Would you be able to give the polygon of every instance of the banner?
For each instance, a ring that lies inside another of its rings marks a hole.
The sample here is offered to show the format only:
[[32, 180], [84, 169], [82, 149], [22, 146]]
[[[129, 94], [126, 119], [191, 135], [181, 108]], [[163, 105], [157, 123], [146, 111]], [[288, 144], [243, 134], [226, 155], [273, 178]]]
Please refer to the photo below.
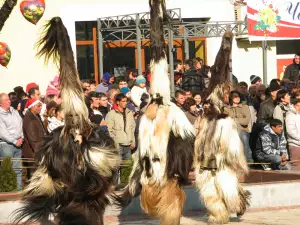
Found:
[[248, 0], [247, 3], [248, 30], [249, 40], [257, 41], [268, 40], [300, 39], [300, 0]]

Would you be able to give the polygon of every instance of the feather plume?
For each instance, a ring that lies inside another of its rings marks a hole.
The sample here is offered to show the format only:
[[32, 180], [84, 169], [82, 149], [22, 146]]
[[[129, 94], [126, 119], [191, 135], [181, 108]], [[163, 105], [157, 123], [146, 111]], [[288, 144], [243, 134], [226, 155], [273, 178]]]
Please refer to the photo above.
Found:
[[150, 40], [151, 56], [152, 58], [150, 63], [151, 77], [150, 88], [150, 92], [151, 96], [158, 95], [163, 98], [163, 104], [167, 106], [170, 102], [170, 82], [168, 74], [168, 65], [167, 58], [165, 52], [164, 31], [163, 27], [164, 25], [164, 21], [167, 21], [168, 16], [165, 4], [165, 0], [149, 0], [151, 20], [150, 23]]
[[211, 93], [215, 87], [219, 84], [223, 84], [224, 83], [229, 82], [230, 68], [230, 64], [229, 66], [232, 48], [233, 34], [231, 31], [228, 31], [224, 33], [222, 40], [221, 46], [215, 60], [214, 64], [211, 69], [211, 81], [208, 89], [208, 93]]
[[45, 56], [45, 63], [48, 63], [50, 59], [53, 59], [54, 63], [58, 65], [60, 73], [61, 96], [63, 100], [62, 105], [64, 109], [65, 117], [65, 124], [63, 132], [65, 137], [72, 133], [73, 135], [80, 134], [87, 136], [91, 133], [91, 126], [88, 120], [88, 110], [84, 101], [84, 97], [75, 63], [72, 49], [68, 33], [60, 17], [54, 17], [45, 25], [45, 29], [43, 35], [36, 45], [39, 49], [37, 56], [40, 57]]

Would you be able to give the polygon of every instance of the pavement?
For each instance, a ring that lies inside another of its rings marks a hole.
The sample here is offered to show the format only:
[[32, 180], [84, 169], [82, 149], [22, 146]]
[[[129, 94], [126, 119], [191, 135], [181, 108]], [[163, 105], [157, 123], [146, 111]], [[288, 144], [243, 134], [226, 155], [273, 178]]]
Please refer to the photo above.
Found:
[[[236, 225], [300, 225], [300, 208], [296, 209], [290, 209], [271, 211], [253, 212], [249, 212], [244, 215], [241, 219], [235, 218], [237, 217], [232, 217], [229, 224]], [[128, 216], [126, 217], [122, 217], [119, 222], [117, 218], [110, 217], [112, 218], [106, 217], [105, 220], [105, 225], [159, 225], [159, 221], [144, 217], [145, 218], [132, 216]], [[182, 217], [181, 221], [181, 225], [207, 225], [207, 217], [205, 214], [193, 213], [193, 214]]]

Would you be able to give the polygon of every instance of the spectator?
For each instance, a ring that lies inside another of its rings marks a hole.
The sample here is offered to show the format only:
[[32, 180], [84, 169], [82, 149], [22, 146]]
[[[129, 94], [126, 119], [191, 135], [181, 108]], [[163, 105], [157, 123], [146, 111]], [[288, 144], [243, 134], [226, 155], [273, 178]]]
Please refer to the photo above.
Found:
[[198, 73], [199, 72], [200, 72], [201, 69], [203, 64], [203, 59], [202, 59], [199, 57], [198, 56], [195, 60], [195, 64], [196, 62], [195, 67]]
[[[27, 103], [28, 105], [28, 109], [24, 117], [23, 124], [24, 141], [23, 152], [23, 156], [26, 158], [35, 158], [35, 154], [39, 149], [43, 142], [44, 138], [48, 133], [46, 128], [45, 128], [40, 115], [42, 108], [43, 104], [40, 100], [31, 98], [32, 99], [29, 99]], [[30, 179], [33, 171], [32, 169], [27, 169], [27, 178]]]
[[177, 59], [174, 61], [174, 73], [176, 74], [177, 73], [181, 73], [182, 75], [183, 69], [182, 61]]
[[131, 152], [135, 147], [135, 128], [136, 126], [133, 114], [133, 112], [126, 108], [127, 104], [127, 98], [122, 92], [116, 96], [116, 102], [113, 106], [111, 111], [107, 115], [106, 120], [110, 136], [113, 138], [116, 144], [119, 149], [119, 153], [122, 160], [129, 160], [131, 157]]
[[129, 87], [128, 86], [127, 80], [126, 82], [125, 79], [121, 79], [119, 82], [118, 87], [120, 90], [125, 87]]
[[91, 100], [91, 104], [89, 108], [89, 117], [92, 123], [102, 126], [106, 126], [106, 124], [104, 120], [104, 116], [102, 114], [99, 109], [100, 105], [100, 96], [98, 92], [90, 92], [89, 96]]
[[89, 95], [89, 89], [84, 87], [83, 88], [82, 87], [83, 93], [86, 99]]
[[110, 111], [111, 107], [115, 104], [115, 96], [120, 93], [120, 90], [118, 89], [110, 89], [107, 94], [108, 100], [108, 106]]
[[135, 106], [139, 107], [141, 103], [141, 97], [143, 93], [147, 93], [146, 84], [146, 80], [143, 75], [139, 75], [136, 79], [135, 83], [137, 84], [131, 89], [131, 99]]
[[185, 98], [192, 98], [192, 92], [190, 90], [186, 90], [188, 91], [185, 91]]
[[203, 77], [205, 89], [207, 89], [209, 87], [211, 76], [211, 67], [206, 65], [204, 66], [202, 66], [200, 72], [201, 76]]
[[136, 78], [137, 78], [138, 74], [137, 70], [135, 69], [130, 70], [128, 71], [128, 75], [127, 79], [128, 87], [131, 89], [134, 87]]
[[195, 93], [193, 96], [194, 99], [196, 103], [196, 107], [197, 115], [198, 115], [202, 114], [203, 108], [202, 102], [202, 98], [200, 94], [199, 93]]
[[253, 99], [256, 95], [256, 90], [257, 90], [256, 86], [250, 86], [249, 89], [249, 94], [251, 98], [252, 101]]
[[18, 104], [17, 94], [14, 92], [10, 92], [8, 95], [11, 102], [11, 107], [12, 107], [16, 110], [17, 110]]
[[135, 106], [134, 105], [131, 101], [131, 93], [129, 88], [128, 87], [124, 87], [120, 89], [120, 93], [122, 93], [126, 96], [128, 101], [127, 106], [127, 108], [135, 113], [137, 111]]
[[298, 89], [295, 91], [294, 98], [299, 99], [300, 99], [300, 89]]
[[201, 74], [197, 72], [196, 68], [195, 68], [192, 60], [190, 60], [186, 62], [188, 66], [185, 67], [189, 69], [187, 69], [184, 75], [182, 83], [182, 89], [186, 91], [188, 90], [192, 92], [202, 92], [205, 88], [204, 80], [202, 75]]
[[273, 117], [275, 119], [279, 119], [285, 127], [285, 122], [286, 114], [290, 109], [290, 96], [288, 92], [289, 91], [283, 90], [279, 90], [277, 93], [277, 95], [275, 103], [276, 106], [274, 110]]
[[50, 133], [57, 128], [64, 125], [64, 112], [62, 106], [63, 105], [58, 105], [54, 108], [52, 108], [53, 112], [50, 112], [54, 114], [53, 115], [52, 117], [48, 118], [49, 123], [47, 127], [48, 132]]
[[272, 168], [276, 170], [290, 170], [291, 168], [290, 164], [287, 163], [288, 157], [287, 147], [287, 143], [283, 131], [282, 122], [277, 119], [273, 119], [270, 121], [270, 125], [266, 125], [264, 129], [260, 134], [256, 144], [256, 151], [255, 151], [257, 159], [260, 162], [271, 163]]
[[99, 110], [101, 113], [105, 121], [106, 116], [109, 111], [108, 104], [108, 100], [107, 96], [103, 93], [98, 93], [99, 97]]
[[52, 101], [46, 104], [46, 110], [43, 116], [44, 118], [43, 123], [45, 128], [47, 129], [49, 124], [49, 120], [50, 118], [55, 116], [55, 110], [58, 106], [58, 104], [54, 101]]
[[[287, 112], [286, 119], [286, 128], [288, 141], [288, 145], [291, 158], [291, 162], [292, 161], [300, 160], [300, 99], [295, 99], [293, 102], [293, 108], [291, 108], [291, 110]], [[293, 170], [300, 170], [300, 162], [295, 162], [291, 163], [292, 167]]]
[[96, 90], [96, 81], [94, 80], [89, 80], [90, 87], [90, 91], [93, 92], [97, 91]]
[[249, 107], [250, 106], [244, 105], [246, 104], [241, 104], [241, 100], [240, 93], [236, 91], [231, 91], [229, 99], [230, 105], [225, 107], [224, 109], [224, 113], [229, 115], [236, 123], [238, 127], [239, 133], [240, 136], [243, 143], [245, 155], [247, 160], [247, 162], [253, 162], [251, 148], [250, 150], [249, 141], [250, 135], [249, 133], [250, 131], [248, 126], [251, 118]]
[[255, 75], [251, 75], [250, 78], [251, 86], [257, 86], [263, 83], [262, 82], [262, 81], [260, 77]]
[[256, 90], [255, 97], [252, 98], [252, 102], [254, 107], [257, 112], [259, 112], [262, 101], [263, 103], [266, 99], [266, 94], [265, 96], [266, 89], [265, 85], [261, 84], [257, 86], [256, 85]]
[[276, 82], [274, 82], [270, 84], [269, 88], [271, 96], [271, 97], [262, 103], [259, 110], [257, 119], [257, 123], [259, 124], [261, 128], [265, 127], [270, 121], [273, 117], [274, 109], [275, 109], [274, 102], [275, 101], [277, 96], [277, 93], [280, 89], [280, 85]]
[[298, 82], [299, 78], [300, 70], [300, 53], [297, 53], [294, 57], [293, 63], [286, 67], [284, 74], [284, 78], [291, 80], [289, 81], [294, 81]]
[[[17, 111], [12, 107], [11, 108], [11, 103], [9, 98], [7, 94], [3, 93], [0, 96], [0, 157], [9, 157], [18, 159], [22, 159], [22, 152], [21, 147], [23, 142], [22, 119]], [[16, 173], [17, 177], [17, 186], [18, 190], [22, 190], [22, 166], [21, 161], [13, 161], [13, 168]]]
[[186, 99], [185, 95], [185, 91], [179, 90], [178, 89], [175, 93], [175, 102], [178, 107], [184, 111], [183, 106], [184, 103]]
[[110, 87], [114, 82], [114, 77], [109, 73], [104, 73], [103, 76], [102, 81], [96, 88], [96, 92], [98, 92], [107, 93]]
[[187, 117], [191, 124], [195, 124], [196, 118], [197, 120], [196, 107], [196, 101], [192, 98], [187, 98], [184, 103], [183, 105], [183, 109], [184, 107], [186, 117]]
[[58, 97], [60, 93], [60, 83], [59, 83], [60, 81], [59, 76], [55, 76], [53, 80], [54, 81], [51, 81], [46, 90], [46, 98], [49, 95], [54, 95]]
[[88, 80], [82, 80], [81, 83], [83, 89], [86, 89], [87, 92], [90, 92], [90, 84]]
[[139, 108], [140, 108], [140, 116], [144, 114], [146, 110], [149, 103], [150, 97], [148, 93], [143, 93], [141, 99], [141, 104]]

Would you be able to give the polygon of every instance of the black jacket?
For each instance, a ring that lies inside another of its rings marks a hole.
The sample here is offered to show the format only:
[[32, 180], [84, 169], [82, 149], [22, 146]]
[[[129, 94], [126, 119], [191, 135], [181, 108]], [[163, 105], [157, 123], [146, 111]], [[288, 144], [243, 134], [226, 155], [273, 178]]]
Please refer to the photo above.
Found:
[[199, 92], [203, 91], [205, 87], [204, 80], [202, 75], [198, 73], [197, 72], [195, 69], [192, 69], [188, 71], [184, 74], [184, 77], [182, 83], [182, 89], [186, 91], [188, 90], [192, 92]]
[[273, 115], [275, 107], [274, 102], [272, 98], [270, 98], [261, 103], [257, 118], [257, 122], [261, 127], [265, 127], [270, 121], [272, 118], [273, 120]]
[[299, 79], [300, 65], [299, 65], [295, 63], [288, 65], [287, 68], [285, 70], [284, 74], [284, 78], [286, 78], [290, 80], [291, 81], [298, 81]]

